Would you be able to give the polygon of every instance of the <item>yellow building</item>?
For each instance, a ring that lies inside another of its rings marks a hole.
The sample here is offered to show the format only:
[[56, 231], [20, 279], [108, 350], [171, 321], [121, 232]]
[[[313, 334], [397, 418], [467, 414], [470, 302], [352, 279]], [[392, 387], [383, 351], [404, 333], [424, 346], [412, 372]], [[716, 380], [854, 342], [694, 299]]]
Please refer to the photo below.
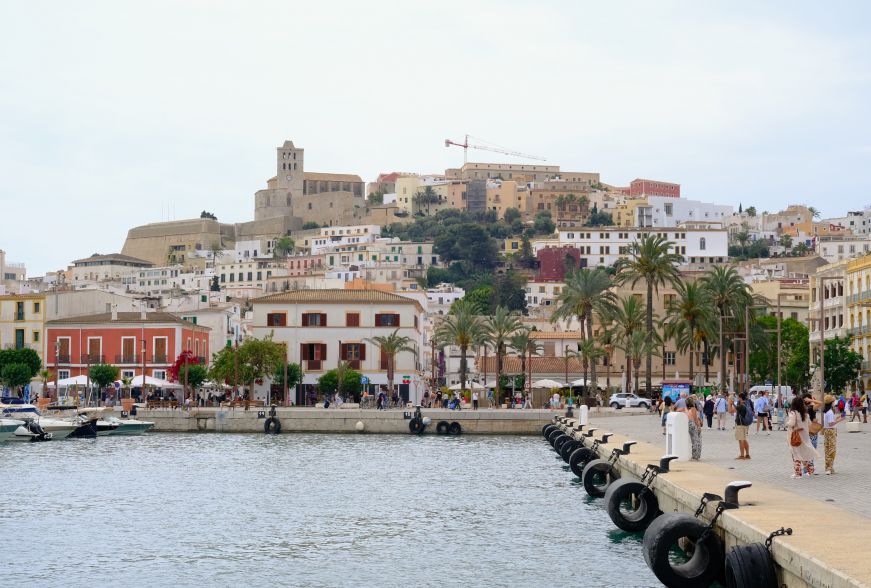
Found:
[[496, 212], [499, 220], [503, 219], [507, 208], [515, 208], [525, 217], [529, 211], [529, 192], [525, 185], [522, 185], [515, 181], [503, 181], [499, 182], [487, 183], [487, 210], [492, 210]]
[[647, 198], [627, 198], [621, 203], [617, 204], [613, 210], [612, 215], [615, 226], [622, 227], [638, 227], [637, 210], [639, 206], [644, 207], [648, 205]]
[[845, 287], [847, 310], [847, 334], [851, 336], [851, 345], [853, 350], [862, 355], [863, 359], [860, 375], [866, 390], [871, 389], [871, 255], [864, 256], [847, 262], [845, 277], [846, 287]]
[[0, 296], [0, 348], [33, 349], [39, 354], [40, 359], [44, 361], [44, 347], [45, 299], [45, 294], [11, 294]]

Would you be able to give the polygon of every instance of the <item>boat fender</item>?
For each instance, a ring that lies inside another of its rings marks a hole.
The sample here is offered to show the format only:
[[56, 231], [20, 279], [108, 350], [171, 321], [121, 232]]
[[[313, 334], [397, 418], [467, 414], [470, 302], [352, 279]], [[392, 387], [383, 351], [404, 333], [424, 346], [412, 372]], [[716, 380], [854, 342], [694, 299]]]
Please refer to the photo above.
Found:
[[580, 447], [570, 454], [569, 465], [572, 471], [578, 478], [582, 478], [583, 474], [583, 470], [587, 463], [598, 457], [597, 454], [593, 452], [590, 448], [584, 447]]
[[442, 435], [444, 435], [448, 433], [449, 423], [446, 421], [440, 421], [437, 425], [436, 430], [437, 434]]
[[[725, 559], [723, 545], [716, 533], [707, 531], [707, 525], [689, 513], [667, 513], [655, 519], [646, 529], [643, 540], [643, 555], [650, 569], [667, 588], [707, 588], [722, 574]], [[692, 553], [687, 563], [671, 563], [670, 553], [682, 538], [686, 538], [693, 546]]]
[[449, 435], [454, 436], [460, 435], [462, 432], [462, 428], [459, 422], [454, 421], [449, 425], [448, 432]]
[[264, 433], [268, 434], [271, 433], [276, 434], [280, 434], [281, 430], [281, 424], [280, 420], [276, 417], [268, 417], [264, 422]]
[[581, 480], [588, 495], [594, 498], [603, 498], [609, 485], [620, 477], [617, 470], [608, 460], [598, 459], [594, 459], [587, 463], [582, 472]]
[[556, 438], [554, 442], [554, 450], [558, 453], [564, 444], [570, 440], [570, 436], [564, 434]]
[[550, 424], [545, 424], [542, 428], [542, 435], [546, 437], [548, 432], [548, 429], [552, 427], [554, 425]]
[[416, 417], [409, 420], [409, 429], [410, 433], [419, 435], [423, 433], [425, 427], [421, 419]]
[[548, 439], [549, 442], [553, 447], [555, 440], [560, 436], [565, 434], [559, 429], [555, 429], [549, 434]]
[[580, 443], [577, 440], [571, 439], [563, 444], [560, 450], [560, 455], [565, 462], [568, 464], [571, 453], [579, 447], [580, 447]]
[[762, 543], [755, 543], [747, 545], [734, 546], [726, 556], [725, 561], [725, 567], [726, 587], [731, 588], [778, 588], [778, 584], [774, 561], [768, 549]]
[[[659, 514], [658, 500], [654, 493], [639, 481], [630, 479], [618, 479], [608, 485], [604, 498], [606, 510], [613, 523], [623, 531], [632, 532], [643, 532]], [[624, 511], [623, 507], [628, 504], [629, 508]]]

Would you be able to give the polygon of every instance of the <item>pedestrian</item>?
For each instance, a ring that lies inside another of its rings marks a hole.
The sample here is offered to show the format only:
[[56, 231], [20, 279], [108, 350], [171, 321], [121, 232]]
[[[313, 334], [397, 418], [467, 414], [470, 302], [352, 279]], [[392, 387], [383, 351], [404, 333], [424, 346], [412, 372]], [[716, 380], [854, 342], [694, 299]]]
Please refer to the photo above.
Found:
[[602, 395], [598, 388], [597, 389], [595, 397], [597, 412], [600, 412], [600, 407], [601, 409], [603, 398], [602, 400]]
[[691, 460], [701, 460], [702, 444], [701, 434], [703, 423], [701, 415], [698, 409], [699, 402], [694, 394], [686, 398], [686, 413], [689, 421], [688, 425], [691, 444]]
[[739, 456], [735, 458], [738, 460], [747, 460], [751, 459], [749, 452], [749, 442], [747, 439], [749, 426], [753, 421], [753, 412], [752, 403], [748, 400], [746, 392], [743, 391], [738, 394], [737, 402], [731, 406], [730, 412], [735, 413], [735, 438], [739, 446]]
[[863, 419], [862, 423], [867, 423], [867, 415], [868, 411], [867, 407], [868, 401], [868, 395], [863, 388], [862, 392], [862, 396], [860, 398], [860, 406]]
[[663, 401], [661, 422], [662, 430], [662, 434], [666, 436], [666, 422], [668, 413], [673, 411], [673, 402], [670, 396], [665, 396]]
[[686, 401], [687, 393], [685, 392], [680, 392], [679, 397], [674, 406], [674, 410], [678, 412], [685, 412], [687, 409], [687, 405]]
[[493, 390], [488, 388], [487, 393], [488, 406], [489, 408], [493, 408], [495, 404], [494, 399], [494, 392]]
[[532, 400], [531, 393], [527, 393], [525, 397], [525, 401], [522, 408], [527, 409], [531, 409], [533, 408], [532, 404]]
[[713, 418], [715, 410], [715, 404], [712, 395], [708, 395], [705, 400], [703, 407], [703, 411], [705, 418], [707, 422], [707, 427], [710, 431], [713, 425]]
[[725, 426], [726, 420], [726, 415], [728, 411], [727, 406], [727, 401], [725, 396], [721, 391], [715, 403], [715, 409], [717, 417], [718, 430], [726, 430]]
[[762, 391], [756, 400], [754, 406], [757, 418], [756, 425], [757, 423], [756, 433], [759, 433], [760, 425], [761, 423], [763, 432], [767, 430], [770, 434], [771, 427], [768, 421], [770, 408], [767, 396], [767, 391]]
[[856, 420], [860, 417], [861, 401], [858, 392], [854, 391], [851, 397], [850, 402], [851, 416], [850, 423]]
[[479, 399], [478, 392], [473, 390], [472, 397], [473, 410], [478, 410], [479, 403]]
[[790, 434], [788, 438], [794, 469], [793, 478], [800, 478], [804, 475], [810, 476], [814, 475], [814, 459], [819, 457], [810, 441], [809, 434], [810, 422], [804, 400], [799, 396], [795, 396], [791, 404], [787, 425], [787, 429]]
[[826, 395], [824, 401], [823, 431], [824, 439], [825, 471], [826, 475], [831, 475], [835, 473], [833, 466], [836, 455], [837, 433], [836, 425], [845, 419], [843, 414], [836, 418], [834, 412], [833, 406], [836, 401], [835, 397], [831, 395]]

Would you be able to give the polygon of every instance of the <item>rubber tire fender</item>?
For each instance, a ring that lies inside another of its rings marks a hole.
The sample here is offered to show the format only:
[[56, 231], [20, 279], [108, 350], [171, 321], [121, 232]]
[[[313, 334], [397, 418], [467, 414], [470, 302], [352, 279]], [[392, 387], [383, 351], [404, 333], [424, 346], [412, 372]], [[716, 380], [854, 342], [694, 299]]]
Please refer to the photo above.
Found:
[[[658, 499], [650, 489], [642, 493], [645, 488], [644, 484], [636, 480], [626, 478], [616, 480], [608, 486], [604, 496], [606, 510], [613, 523], [622, 530], [628, 532], [643, 532], [659, 515]], [[626, 513], [621, 510], [621, 504], [627, 501], [631, 501], [633, 496], [637, 499], [637, 507], [632, 513]]]
[[773, 558], [767, 548], [761, 543], [755, 543], [747, 545], [734, 546], [725, 557], [725, 567], [726, 587], [731, 588], [778, 588], [778, 582]]
[[580, 445], [578, 441], [574, 439], [570, 439], [570, 440], [564, 443], [560, 449], [560, 455], [565, 462], [568, 464], [571, 453], [576, 449], [580, 447]]
[[[643, 539], [643, 555], [650, 569], [663, 584], [669, 588], [706, 588], [716, 580], [723, 571], [725, 557], [722, 542], [714, 532], [708, 533], [703, 541], [699, 541], [706, 528], [706, 524], [687, 513], [667, 513], [655, 519], [646, 530]], [[674, 565], [670, 562], [669, 555], [671, 549], [683, 536], [695, 542], [693, 555], [686, 563]]]
[[409, 420], [409, 429], [410, 433], [419, 435], [423, 433], [424, 427], [422, 420], [416, 417]]
[[553, 447], [558, 454], [560, 450], [565, 443], [571, 439], [567, 434], [563, 434], [555, 439]]
[[281, 424], [280, 420], [276, 417], [268, 417], [264, 422], [264, 433], [269, 434], [271, 433], [276, 434], [280, 434], [281, 430]]
[[451, 422], [448, 428], [448, 434], [452, 436], [459, 436], [462, 432], [462, 428], [459, 422], [453, 421], [455, 422]]
[[[618, 470], [606, 460], [600, 459], [594, 459], [587, 463], [583, 470], [581, 478], [584, 487], [588, 495], [595, 498], [603, 498], [609, 485], [620, 477]], [[605, 484], [601, 485], [596, 484], [596, 481], [604, 476]]]
[[557, 437], [564, 434], [561, 430], [557, 429], [555, 429], [549, 434], [548, 438], [548, 442], [553, 446], [555, 441]]
[[543, 437], [547, 440], [552, 431], [556, 430], [556, 426], [553, 424], [547, 424], [543, 430]]
[[437, 425], [436, 430], [437, 434], [441, 435], [445, 435], [448, 433], [449, 423], [446, 421], [439, 421]]
[[583, 474], [583, 470], [587, 463], [598, 457], [590, 448], [584, 447], [580, 447], [570, 454], [569, 465], [573, 472], [578, 478], [582, 478]]
[[542, 435], [546, 438], [549, 432], [548, 429], [554, 426], [553, 424], [545, 424], [542, 428]]

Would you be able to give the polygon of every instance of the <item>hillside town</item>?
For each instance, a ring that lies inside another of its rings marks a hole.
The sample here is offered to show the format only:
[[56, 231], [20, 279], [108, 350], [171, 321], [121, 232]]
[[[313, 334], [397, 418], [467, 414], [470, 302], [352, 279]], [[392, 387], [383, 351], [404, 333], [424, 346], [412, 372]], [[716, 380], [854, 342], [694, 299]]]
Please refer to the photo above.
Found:
[[[673, 382], [733, 390], [774, 383], [813, 389], [821, 339], [842, 343], [861, 357], [860, 370], [843, 384], [864, 389], [871, 383], [871, 255], [871, 207], [828, 219], [815, 207], [797, 203], [782, 210], [767, 210], [759, 203], [720, 204], [706, 201], [703, 194], [682, 194], [679, 178], [632, 180], [621, 185], [593, 171], [562, 170], [558, 164], [469, 162], [441, 173], [382, 171], [367, 182], [357, 173], [307, 171], [304, 149], [288, 139], [275, 149], [275, 174], [253, 193], [253, 212], [240, 209], [238, 219], [217, 219], [204, 201], [201, 217], [130, 227], [124, 243], [108, 243], [102, 252], [70, 251], [66, 266], [37, 277], [26, 273], [26, 251], [0, 251], [0, 348], [33, 349], [44, 367], [41, 384], [88, 375], [94, 365], [114, 364], [121, 379], [172, 380], [180, 356], [210, 369], [221, 353], [256, 338], [282, 344], [298, 378], [285, 399], [280, 374], [260, 374], [250, 381], [228, 371], [224, 384], [254, 400], [278, 400], [287, 405], [309, 405], [324, 396], [319, 383], [323, 375], [343, 365], [361, 375], [357, 398], [389, 388], [404, 401], [419, 404], [443, 388], [500, 393], [497, 404], [512, 404], [514, 396], [533, 392], [535, 382], [554, 381], [565, 394], [607, 395], [618, 390], [645, 394]], [[657, 245], [672, 268], [650, 280], [638, 263], [645, 247]], [[471, 311], [474, 329], [457, 334], [457, 318]], [[546, 389], [532, 399], [539, 406], [554, 390]], [[393, 348], [384, 341], [392, 335], [403, 344]], [[653, 325], [657, 337], [638, 337]]]

